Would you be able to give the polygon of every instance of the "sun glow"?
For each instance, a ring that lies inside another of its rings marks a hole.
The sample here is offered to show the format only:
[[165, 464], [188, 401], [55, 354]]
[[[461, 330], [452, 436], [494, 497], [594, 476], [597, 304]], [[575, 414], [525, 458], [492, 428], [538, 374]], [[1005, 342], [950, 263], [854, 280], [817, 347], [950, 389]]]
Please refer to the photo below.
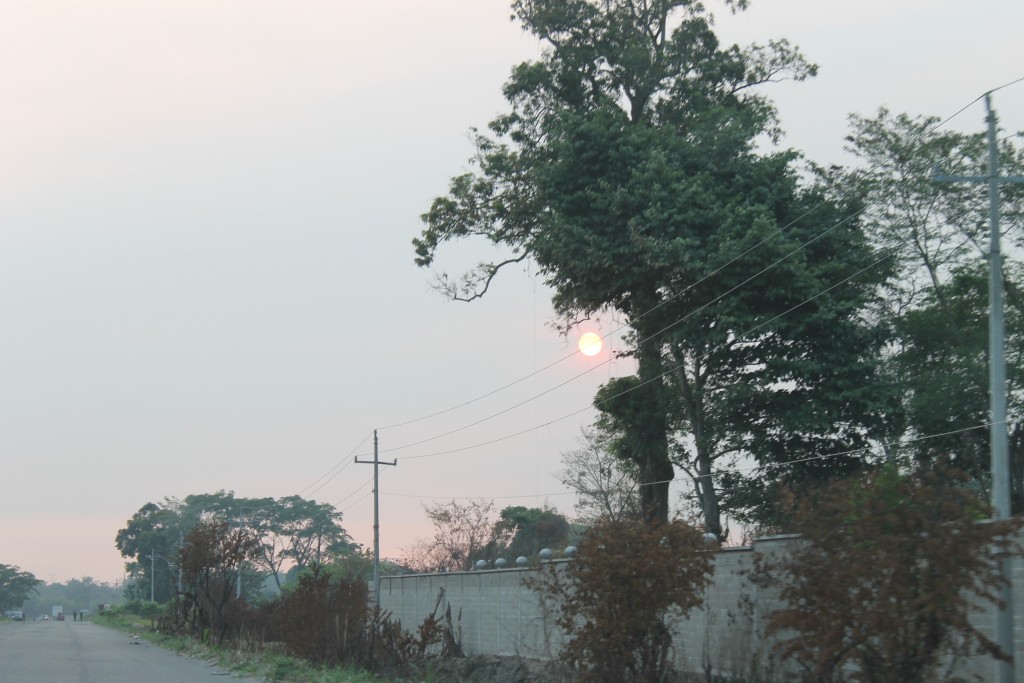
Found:
[[594, 356], [601, 352], [602, 346], [602, 340], [600, 336], [592, 332], [586, 332], [579, 338], [579, 348], [580, 352], [587, 356]]

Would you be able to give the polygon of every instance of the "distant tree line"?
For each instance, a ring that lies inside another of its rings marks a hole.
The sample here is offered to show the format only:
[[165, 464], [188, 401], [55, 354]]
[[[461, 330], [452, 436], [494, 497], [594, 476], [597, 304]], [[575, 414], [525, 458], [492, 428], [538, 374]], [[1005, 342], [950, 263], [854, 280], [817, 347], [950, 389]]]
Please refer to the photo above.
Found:
[[244, 552], [236, 553], [234, 575], [241, 579], [241, 590], [248, 598], [255, 598], [266, 588], [279, 592], [289, 573], [296, 573], [308, 567], [323, 565], [356, 552], [358, 547], [341, 525], [342, 514], [330, 505], [293, 496], [278, 498], [240, 498], [229, 492], [220, 491], [212, 494], [189, 495], [182, 499], [166, 498], [161, 502], [144, 504], [117, 533], [114, 544], [126, 559], [127, 584], [126, 595], [130, 599], [169, 601], [182, 589], [191, 560], [193, 569], [201, 573], [195, 563], [204, 554], [210, 559], [210, 553], [225, 533], [244, 540]]
[[62, 606], [66, 615], [71, 615], [75, 612], [97, 613], [100, 605], [111, 605], [121, 602], [123, 595], [123, 585], [104, 582], [97, 582], [91, 576], [61, 582], [49, 583], [41, 582], [35, 591], [25, 602], [23, 608], [30, 619], [45, 614], [50, 614], [52, 606], [57, 605]]

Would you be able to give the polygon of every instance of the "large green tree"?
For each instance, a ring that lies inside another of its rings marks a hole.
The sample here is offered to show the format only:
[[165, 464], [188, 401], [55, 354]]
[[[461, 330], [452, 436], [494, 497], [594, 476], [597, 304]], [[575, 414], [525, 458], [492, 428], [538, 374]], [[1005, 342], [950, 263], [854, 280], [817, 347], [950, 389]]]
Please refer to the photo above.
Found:
[[561, 550], [569, 544], [571, 526], [568, 520], [554, 508], [530, 508], [523, 506], [508, 506], [501, 510], [493, 529], [495, 544], [495, 554], [513, 559], [523, 556], [529, 557], [536, 556], [542, 549]]
[[338, 557], [350, 554], [356, 549], [356, 545], [341, 525], [342, 514], [331, 505], [305, 499], [298, 496], [288, 496], [276, 500], [271, 498], [253, 500], [246, 518], [247, 525], [261, 541], [254, 560], [258, 566], [270, 573], [279, 589], [281, 588], [281, 570], [285, 564], [291, 562], [299, 570], [309, 566], [318, 566], [329, 563]]
[[[513, 14], [546, 48], [541, 59], [516, 66], [503, 91], [512, 109], [491, 122], [489, 134], [477, 133], [473, 171], [452, 179], [448, 195], [436, 199], [423, 218], [427, 226], [414, 242], [419, 266], [432, 266], [442, 244], [475, 237], [499, 247], [499, 257], [457, 278], [440, 272], [437, 285], [452, 298], [470, 301], [483, 295], [501, 268], [531, 259], [553, 291], [553, 303], [567, 329], [580, 319], [611, 308], [628, 321], [637, 376], [611, 382], [597, 399], [609, 431], [617, 437], [616, 453], [636, 467], [644, 513], [649, 521], [666, 520], [674, 460], [692, 476], [709, 530], [722, 533], [714, 464], [755, 452], [767, 463], [783, 461], [811, 450], [861, 442], [865, 433], [865, 397], [855, 395], [855, 380], [869, 374], [872, 343], [858, 316], [871, 285], [856, 281], [830, 291], [871, 264], [873, 257], [848, 215], [853, 208], [831, 196], [824, 178], [808, 191], [800, 188], [791, 151], [758, 151], [778, 137], [774, 108], [757, 87], [783, 78], [802, 79], [816, 72], [785, 40], [744, 48], [719, 44], [704, 4], [687, 0], [517, 0]], [[766, 274], [750, 287], [744, 281], [762, 271]], [[816, 296], [791, 318], [787, 312]]]
[[181, 537], [188, 529], [184, 527], [176, 510], [169, 506], [156, 503], [146, 503], [127, 521], [125, 527], [118, 531], [115, 538], [115, 545], [126, 561], [126, 568], [132, 578], [128, 597], [135, 599], [153, 599], [158, 602], [166, 602], [172, 598], [176, 590], [178, 545]]

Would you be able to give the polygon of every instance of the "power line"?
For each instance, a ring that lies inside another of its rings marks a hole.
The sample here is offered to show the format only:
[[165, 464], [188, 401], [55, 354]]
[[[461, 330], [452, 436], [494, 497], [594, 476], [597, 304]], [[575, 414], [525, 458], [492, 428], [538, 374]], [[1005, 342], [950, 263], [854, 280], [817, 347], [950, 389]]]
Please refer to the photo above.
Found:
[[[826, 200], [822, 200], [799, 216], [695, 282], [636, 317], [634, 322], [678, 298], [768, 242], [825, 204]], [[863, 209], [851, 214], [739, 284], [652, 335], [647, 339], [662, 334], [707, 307], [713, 305], [827, 234], [862, 214]], [[583, 372], [543, 392], [503, 410], [469, 424], [433, 437], [387, 449], [383, 452], [397, 451], [432, 441], [467, 429], [504, 414], [551, 392], [611, 362], [609, 358]], [[382, 429], [395, 428], [422, 421], [456, 410], [498, 393], [537, 375], [575, 356], [573, 352], [521, 378], [475, 398], [440, 411], [411, 420], [390, 425]], [[414, 456], [410, 458], [416, 459], [460, 452], [496, 443], [546, 427], [587, 411], [591, 405], [569, 414], [515, 433], [466, 447]], [[352, 461], [348, 459], [369, 439], [368, 435], [350, 452], [348, 457], [311, 484], [304, 491], [320, 483], [313, 492], [317, 492], [344, 470]], [[741, 337], [749, 334], [842, 284], [884, 260], [883, 257], [839, 283], [746, 332]], [[930, 134], [955, 118], [984, 96], [983, 94], [923, 133], [920, 137]], [[683, 366], [676, 366], [663, 374], [606, 400], [610, 400], [642, 386], [652, 381], [659, 380]], [[630, 326], [624, 323], [604, 336], [606, 338]], [[1000, 86], [996, 90], [1024, 81], [1023, 77]], [[339, 504], [356, 493], [358, 489], [343, 500]], [[880, 161], [871, 168], [879, 167]]]
[[348, 511], [348, 510], [357, 505], [373, 494], [372, 489], [363, 496], [349, 505], [342, 509], [342, 512]]
[[977, 101], [986, 95], [991, 94], [998, 91], [1021, 82], [1024, 81], [1024, 76], [1023, 76], [1016, 79], [997, 87], [982, 94], [978, 99], [974, 100], [975, 103]]
[[[720, 295], [655, 333], [651, 334], [639, 343], [661, 335], [696, 314], [738, 290], [831, 232], [853, 220], [867, 209], [861, 209], [852, 213], [798, 247]], [[473, 427], [512, 411], [576, 380], [611, 362], [609, 359], [594, 365], [573, 377], [523, 401], [473, 422], [427, 438], [387, 449], [381, 452], [395, 452], [440, 439]], [[648, 315], [699, 285], [789, 228], [824, 204], [823, 200], [786, 225], [776, 230], [756, 244], [674, 295], [659, 303], [639, 316], [635, 320]], [[455, 410], [497, 393], [538, 374], [574, 356], [575, 352], [557, 360], [522, 378], [477, 398], [418, 419], [392, 425], [396, 427], [414, 423]], [[949, 122], [978, 100], [981, 96], [923, 133], [921, 138]], [[601, 337], [606, 338], [629, 326], [624, 324]], [[880, 166], [879, 161], [870, 170]]]
[[[904, 448], [912, 444], [982, 429], [990, 428], [991, 423], [981, 423], [973, 426], [894, 441], [881, 443], [847, 450], [810, 456], [768, 464], [772, 466], [781, 467], [813, 461], [823, 460], [872, 451], [877, 448], [891, 447]], [[382, 495], [427, 500], [474, 500], [478, 499], [491, 500], [525, 499], [539, 497], [552, 497], [578, 495], [578, 491], [560, 491], [538, 494], [534, 493], [518, 495], [490, 496], [449, 496], [414, 494], [394, 492], [381, 493]], [[734, 472], [751, 472], [762, 468], [766, 465], [759, 464], [747, 467], [732, 468], [727, 471], [698, 475], [687, 475], [689, 480], [719, 477]], [[648, 486], [679, 482], [679, 478], [668, 480], [635, 483], [636, 486]]]
[[[701, 304], [673, 323], [640, 340], [639, 344], [662, 335], [685, 322], [692, 316], [709, 307], [757, 279], [764, 273], [823, 238], [830, 232], [841, 227], [858, 216], [862, 212], [858, 210], [818, 234], [800, 246], [777, 259], [737, 285], [706, 303]], [[454, 429], [409, 443], [405, 443], [382, 450], [381, 453], [391, 453], [401, 451], [463, 431], [516, 410], [526, 404], [548, 394], [589, 374], [611, 362], [610, 357], [580, 373], [540, 393], [525, 399], [501, 411]], [[645, 315], [683, 294], [682, 292], [648, 310]], [[766, 239], [742, 253], [747, 254], [765, 243]], [[772, 235], [776, 237], [780, 230], [776, 230]], [[714, 272], [718, 272], [723, 268], [719, 268]], [[728, 263], [734, 263], [735, 259]]]
[[543, 493], [537, 493], [521, 495], [491, 496], [432, 496], [417, 494], [406, 494], [393, 492], [387, 493], [382, 493], [382, 495], [419, 499], [444, 500], [472, 500], [477, 499], [494, 500], [517, 499], [524, 499], [542, 497], [551, 497], [573, 495], [577, 493], [573, 491], [559, 491], [561, 492]]
[[[433, 457], [461, 452], [500, 442], [556, 423], [590, 410], [592, 406], [588, 406], [544, 423], [498, 438], [464, 447], [420, 455], [404, 456], [403, 460], [407, 460]], [[782, 317], [824, 295], [883, 262], [888, 259], [889, 255], [884, 255], [840, 281], [769, 319], [760, 323], [741, 334], [736, 335], [736, 339], [741, 339]], [[682, 368], [684, 364], [679, 364], [667, 370], [663, 373], [609, 397], [598, 403], [604, 403], [615, 399], [641, 388], [652, 382], [661, 380], [665, 377]], [[710, 355], [712, 350], [699, 357], [703, 359]]]
[[369, 479], [362, 484], [357, 487], [357, 488], [347, 495], [334, 503], [334, 506], [338, 506], [342, 503], [358, 493], [362, 490], [367, 486], [372, 484], [373, 480], [372, 474]]
[[[780, 227], [757, 243], [683, 289], [634, 318], [634, 322], [645, 317], [701, 284], [749, 254], [808, 216], [826, 203], [826, 198], [822, 200], [785, 225]], [[424, 421], [462, 408], [494, 395], [519, 384], [575, 356], [577, 352], [572, 352], [522, 377], [476, 397], [441, 410], [412, 419], [395, 423], [379, 428], [381, 430], [392, 429]], [[920, 134], [920, 138], [930, 134], [951, 121], [984, 97], [983, 93], [954, 113]], [[606, 339], [631, 326], [624, 323], [601, 337]], [[1004, 88], [1024, 80], [1024, 77], [998, 87], [990, 92]], [[853, 214], [842, 222], [851, 220], [864, 211], [864, 209]], [[868, 173], [880, 166], [881, 161], [868, 168]], [[396, 450], [421, 443], [417, 443], [391, 449]], [[604, 361], [591, 369], [600, 367], [610, 361]], [[440, 438], [454, 432], [450, 432], [434, 438]], [[506, 410], [495, 415], [503, 414]], [[519, 407], [522, 403], [512, 407]], [[828, 230], [834, 229], [837, 225]]]
[[369, 438], [372, 432], [361, 440], [345, 458], [341, 460], [323, 475], [312, 483], [301, 490], [295, 495], [301, 495], [306, 491], [316, 485], [326, 478], [328, 479], [311, 491], [309, 496], [315, 493], [337, 476], [352, 463], [352, 457]]

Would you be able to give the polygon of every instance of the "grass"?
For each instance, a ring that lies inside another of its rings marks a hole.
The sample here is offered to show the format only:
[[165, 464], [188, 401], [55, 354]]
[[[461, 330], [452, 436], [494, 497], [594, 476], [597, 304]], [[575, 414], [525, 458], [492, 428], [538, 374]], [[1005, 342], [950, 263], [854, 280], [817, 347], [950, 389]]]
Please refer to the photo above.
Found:
[[205, 660], [229, 671], [275, 683], [381, 683], [382, 679], [369, 673], [339, 668], [326, 668], [317, 666], [305, 660], [278, 654], [238, 650], [205, 644], [191, 638], [160, 633], [154, 630], [151, 620], [136, 614], [113, 610], [93, 617], [95, 623], [120, 631], [135, 634], [148, 642], [181, 654]]

